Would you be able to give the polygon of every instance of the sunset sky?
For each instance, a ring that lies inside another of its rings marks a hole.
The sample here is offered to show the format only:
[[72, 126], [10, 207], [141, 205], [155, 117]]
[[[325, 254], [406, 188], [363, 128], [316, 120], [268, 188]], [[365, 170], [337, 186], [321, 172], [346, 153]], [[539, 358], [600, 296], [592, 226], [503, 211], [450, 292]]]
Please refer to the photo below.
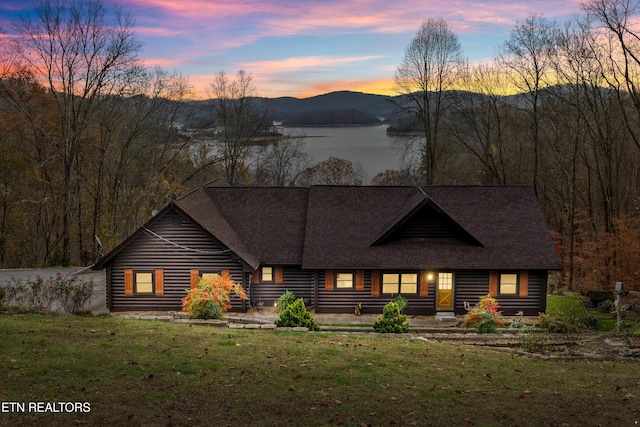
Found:
[[[443, 17], [460, 39], [465, 54], [472, 62], [491, 61], [497, 49], [508, 37], [513, 25], [533, 12], [561, 22], [580, 11], [580, 0], [491, 0], [477, 1], [455, 0], [287, 0], [283, 1], [273, 0], [102, 0], [107, 5], [118, 4], [135, 17], [137, 34], [144, 45], [140, 56], [148, 65], [155, 65], [187, 75], [198, 97], [203, 97], [214, 73], [221, 71], [232, 73], [242, 69], [253, 75], [259, 94], [271, 97], [288, 96], [307, 97], [338, 90], [348, 90], [391, 95], [392, 79], [407, 46], [425, 19]], [[29, 16], [32, 6], [30, 0], [0, 0], [0, 28], [5, 32], [11, 33], [11, 21], [21, 16]]]

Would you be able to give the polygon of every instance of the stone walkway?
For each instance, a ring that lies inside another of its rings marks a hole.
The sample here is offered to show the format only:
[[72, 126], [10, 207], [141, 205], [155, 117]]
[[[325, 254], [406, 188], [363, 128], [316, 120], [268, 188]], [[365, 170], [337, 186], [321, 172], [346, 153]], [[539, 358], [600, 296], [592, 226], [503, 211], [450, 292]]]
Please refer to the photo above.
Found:
[[[199, 324], [218, 327], [253, 329], [274, 329], [307, 330], [307, 328], [277, 328], [274, 323], [279, 318], [275, 312], [259, 312], [255, 310], [244, 313], [238, 313], [232, 312], [227, 314], [224, 320], [210, 320], [190, 319], [182, 312], [112, 312], [111, 316], [125, 319], [150, 320], [179, 323]], [[320, 326], [321, 331], [373, 332], [373, 323], [380, 316], [376, 314], [357, 316], [349, 314], [313, 314], [315, 320]], [[460, 319], [454, 318], [439, 320], [434, 316], [407, 316], [412, 331], [416, 332], [443, 331], [463, 333], [464, 329], [455, 328]]]

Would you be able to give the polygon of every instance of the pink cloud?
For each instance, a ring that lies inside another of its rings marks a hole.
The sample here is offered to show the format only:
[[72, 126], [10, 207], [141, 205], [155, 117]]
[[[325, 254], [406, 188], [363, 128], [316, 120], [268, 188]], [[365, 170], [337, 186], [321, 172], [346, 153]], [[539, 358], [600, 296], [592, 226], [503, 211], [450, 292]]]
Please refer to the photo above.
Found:
[[345, 57], [315, 56], [307, 57], [294, 57], [276, 60], [248, 62], [238, 63], [239, 67], [248, 70], [254, 73], [290, 71], [296, 71], [301, 69], [310, 68], [316, 69], [321, 67], [323, 68], [336, 67], [346, 65], [352, 65], [361, 62], [382, 58], [382, 56], [367, 56]]

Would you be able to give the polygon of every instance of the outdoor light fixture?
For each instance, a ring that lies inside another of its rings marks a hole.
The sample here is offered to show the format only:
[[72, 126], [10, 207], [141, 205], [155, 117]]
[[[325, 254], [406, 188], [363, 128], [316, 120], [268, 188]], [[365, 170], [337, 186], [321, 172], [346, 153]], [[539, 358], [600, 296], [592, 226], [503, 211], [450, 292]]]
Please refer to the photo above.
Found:
[[427, 282], [429, 283], [433, 283], [434, 281], [434, 276], [433, 272], [428, 272], [427, 275]]

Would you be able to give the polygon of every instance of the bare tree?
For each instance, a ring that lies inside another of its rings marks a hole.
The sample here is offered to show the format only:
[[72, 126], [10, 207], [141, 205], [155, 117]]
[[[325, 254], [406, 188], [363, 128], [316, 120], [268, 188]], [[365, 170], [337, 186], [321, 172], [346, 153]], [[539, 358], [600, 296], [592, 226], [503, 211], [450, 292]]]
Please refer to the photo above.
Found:
[[53, 100], [58, 122], [53, 126], [41, 122], [19, 98], [10, 97], [10, 92], [4, 91], [26, 117], [36, 131], [54, 148], [59, 161], [63, 179], [59, 194], [62, 207], [62, 263], [70, 263], [71, 253], [70, 245], [72, 216], [77, 207], [77, 188], [79, 151], [86, 138], [89, 122], [100, 101], [109, 95], [121, 94], [128, 81], [139, 71], [136, 55], [141, 46], [133, 31], [133, 19], [117, 7], [110, 15], [101, 2], [77, 0], [54, 2], [46, 0], [37, 4], [35, 18], [22, 18], [15, 27], [19, 35], [13, 47], [19, 61], [35, 73], [37, 80], [49, 90]]
[[395, 92], [401, 96], [396, 104], [397, 113], [402, 118], [408, 117], [415, 122], [412, 128], [422, 134], [422, 142], [418, 144], [421, 161], [421, 174], [425, 183], [430, 185], [434, 182], [438, 156], [442, 142], [442, 134], [441, 123], [448, 106], [445, 99], [445, 92], [452, 88], [466, 62], [460, 42], [442, 18], [425, 20], [407, 48], [403, 59], [395, 74]]
[[535, 190], [538, 191], [538, 176], [540, 172], [540, 100], [541, 92], [548, 84], [547, 75], [550, 70], [555, 38], [556, 24], [539, 15], [532, 14], [523, 22], [517, 22], [511, 33], [510, 37], [501, 47], [497, 56], [497, 62], [503, 67], [516, 89], [524, 95], [528, 104], [524, 110], [529, 116], [531, 121], [531, 136], [533, 156], [533, 169], [532, 182]]
[[298, 178], [302, 172], [310, 166], [311, 162], [311, 157], [302, 150], [305, 144], [305, 137], [304, 133], [298, 133], [290, 134], [286, 133], [274, 141], [263, 144], [259, 153], [255, 172], [257, 176], [255, 181], [260, 184], [276, 186], [283, 186], [292, 185]]
[[[470, 67], [460, 85], [461, 90], [453, 94], [456, 107], [445, 119], [446, 126], [453, 139], [480, 164], [480, 182], [487, 184], [504, 184], [518, 182], [519, 177], [509, 173], [519, 165], [518, 156], [514, 153], [517, 142], [509, 132], [518, 123], [517, 115], [512, 114], [514, 109], [504, 95], [508, 86], [507, 78], [497, 67], [487, 64], [479, 64]], [[521, 175], [523, 167], [518, 167]]]
[[[608, 52], [610, 69], [604, 75], [610, 88], [617, 92], [618, 98], [622, 105], [622, 111], [634, 142], [640, 149], [640, 135], [638, 131], [640, 127], [640, 89], [639, 85], [640, 77], [640, 35], [637, 31], [639, 22], [640, 3], [636, 0], [590, 0], [582, 5], [589, 17], [593, 19], [603, 32], [601, 34], [606, 42], [602, 44], [602, 48]], [[633, 105], [635, 112], [630, 115], [624, 105], [630, 100]]]
[[318, 185], [362, 185], [364, 180], [365, 173], [362, 167], [358, 162], [354, 163], [348, 160], [334, 157], [331, 157], [305, 170], [300, 176], [296, 183], [303, 186]]
[[220, 72], [216, 74], [210, 88], [212, 123], [215, 127], [217, 154], [224, 168], [224, 177], [230, 185], [237, 185], [248, 179], [252, 149], [257, 143], [261, 136], [265, 136], [271, 126], [268, 110], [265, 105], [261, 105], [257, 97], [257, 91], [250, 75], [241, 69], [233, 79], [224, 72]]

